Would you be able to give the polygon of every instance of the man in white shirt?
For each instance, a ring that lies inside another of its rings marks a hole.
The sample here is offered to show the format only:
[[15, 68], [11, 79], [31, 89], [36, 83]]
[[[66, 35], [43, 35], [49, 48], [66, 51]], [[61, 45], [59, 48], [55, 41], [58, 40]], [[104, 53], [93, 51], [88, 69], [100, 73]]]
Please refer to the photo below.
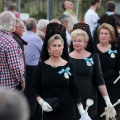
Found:
[[90, 27], [91, 34], [93, 34], [93, 32], [96, 26], [97, 26], [97, 22], [99, 18], [98, 14], [96, 12], [97, 9], [99, 9], [101, 2], [101, 0], [91, 0], [91, 5], [89, 9], [87, 11], [85, 15], [85, 23], [87, 23]]

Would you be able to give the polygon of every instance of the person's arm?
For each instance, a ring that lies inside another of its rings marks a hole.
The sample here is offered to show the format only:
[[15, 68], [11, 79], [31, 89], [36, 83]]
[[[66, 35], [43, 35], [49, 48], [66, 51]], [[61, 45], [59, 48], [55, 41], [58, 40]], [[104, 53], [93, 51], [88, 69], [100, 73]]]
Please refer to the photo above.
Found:
[[42, 94], [42, 86], [41, 82], [42, 70], [42, 62], [39, 62], [34, 74], [34, 76], [31, 86], [31, 93], [35, 99], [39, 96], [43, 95]]
[[104, 81], [101, 69], [101, 65], [100, 62], [99, 57], [96, 53], [95, 63], [94, 70], [94, 75], [95, 75], [94, 79], [96, 80], [96, 85], [97, 83], [98, 88], [102, 95], [105, 101], [107, 108], [111, 107], [112, 105], [112, 104], [109, 97], [106, 87]]
[[23, 92], [25, 89], [25, 82], [20, 82], [21, 87], [21, 91], [19, 92]]
[[98, 87], [98, 88], [100, 92], [102, 95], [103, 96], [108, 96], [108, 93], [105, 85], [101, 85], [99, 86]]
[[70, 92], [74, 99], [76, 103], [76, 104], [80, 104], [81, 102], [81, 98], [80, 93], [76, 80], [74, 68], [72, 63], [70, 63], [70, 70], [71, 76], [70, 77], [69, 88]]
[[46, 102], [39, 96], [36, 98], [37, 102], [41, 105], [43, 111], [47, 112], [51, 112], [53, 110], [51, 106]]
[[42, 99], [41, 94], [42, 96], [42, 84], [41, 83], [42, 69], [43, 68], [42, 65], [44, 63], [40, 62], [39, 63], [37, 67], [35, 72], [33, 82], [32, 80], [31, 91], [32, 95], [33, 95], [42, 108], [43, 111], [50, 112], [53, 110], [51, 106], [46, 102]]
[[81, 116], [80, 120], [92, 120], [89, 116], [87, 112], [87, 111], [84, 110], [82, 103], [78, 104], [77, 105], [79, 113]]
[[107, 107], [113, 106], [112, 105], [112, 104], [109, 97], [107, 90], [105, 85], [101, 85], [99, 86], [98, 87], [98, 88], [104, 99]]

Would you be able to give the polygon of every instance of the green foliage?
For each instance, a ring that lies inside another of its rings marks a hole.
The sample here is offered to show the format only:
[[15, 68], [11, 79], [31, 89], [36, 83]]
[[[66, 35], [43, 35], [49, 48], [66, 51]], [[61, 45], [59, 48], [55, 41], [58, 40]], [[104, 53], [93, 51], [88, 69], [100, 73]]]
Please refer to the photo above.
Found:
[[[21, 12], [24, 13], [29, 13], [30, 17], [33, 17], [37, 19], [46, 18], [47, 18], [47, 1], [49, 0], [21, 0]], [[78, 16], [79, 20], [83, 20], [84, 19], [84, 15], [87, 10], [89, 9], [90, 5], [90, 0], [70, 0], [71, 1], [74, 3], [74, 9], [75, 13], [78, 5], [79, 7]], [[62, 7], [62, 5], [65, 0], [53, 0], [53, 18], [58, 18], [58, 16], [64, 12], [64, 11]], [[106, 6], [106, 3], [110, 0], [102, 0], [102, 3], [100, 7], [97, 11], [97, 12], [100, 17], [104, 12], [105, 14], [106, 9], [105, 4]], [[0, 12], [2, 12], [3, 8], [4, 6], [5, 8], [5, 3], [3, 7], [3, 0], [0, 0]], [[16, 3], [17, 5], [18, 0], [7, 0], [7, 6], [10, 2], [11, 4], [11, 1]], [[120, 0], [113, 0], [116, 2], [120, 2]], [[79, 1], [79, 5], [76, 3]]]

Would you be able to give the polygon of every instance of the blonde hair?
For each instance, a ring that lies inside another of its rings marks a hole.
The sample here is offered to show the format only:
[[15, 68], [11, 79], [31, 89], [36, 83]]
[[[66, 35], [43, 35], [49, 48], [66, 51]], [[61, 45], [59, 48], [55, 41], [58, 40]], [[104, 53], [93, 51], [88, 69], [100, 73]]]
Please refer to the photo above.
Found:
[[48, 41], [47, 47], [48, 46], [49, 47], [52, 42], [56, 40], [60, 39], [63, 46], [64, 46], [64, 41], [60, 35], [58, 34], [56, 34], [51, 37], [50, 38]]
[[111, 42], [110, 40], [111, 43], [115, 41], [116, 36], [115, 35], [115, 31], [113, 26], [107, 23], [102, 23], [104, 24], [100, 25], [97, 32], [98, 36], [99, 36], [101, 29], [107, 29], [109, 32], [111, 36]]
[[80, 29], [78, 29], [74, 30], [71, 34], [71, 38], [75, 37], [77, 35], [83, 35], [84, 37], [84, 41], [87, 41], [87, 43], [89, 39], [88, 35], [84, 30]]

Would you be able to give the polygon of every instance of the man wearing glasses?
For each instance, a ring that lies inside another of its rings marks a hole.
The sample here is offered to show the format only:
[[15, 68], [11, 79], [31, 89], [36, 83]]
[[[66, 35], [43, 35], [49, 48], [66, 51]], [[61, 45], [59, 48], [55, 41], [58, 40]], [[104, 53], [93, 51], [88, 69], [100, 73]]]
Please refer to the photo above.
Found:
[[[24, 64], [25, 64], [25, 57], [24, 57], [24, 47], [22, 46], [27, 45], [27, 42], [25, 41], [21, 38], [24, 32], [25, 32], [25, 26], [22, 20], [19, 19], [16, 19], [16, 28], [15, 31], [12, 33], [13, 34], [13, 38], [19, 45], [22, 50], [22, 53], [24, 58]], [[21, 86], [19, 85], [16, 87], [18, 90], [21, 90]], [[24, 74], [24, 77], [25, 77], [25, 74]], [[25, 72], [26, 73], [26, 72]]]

